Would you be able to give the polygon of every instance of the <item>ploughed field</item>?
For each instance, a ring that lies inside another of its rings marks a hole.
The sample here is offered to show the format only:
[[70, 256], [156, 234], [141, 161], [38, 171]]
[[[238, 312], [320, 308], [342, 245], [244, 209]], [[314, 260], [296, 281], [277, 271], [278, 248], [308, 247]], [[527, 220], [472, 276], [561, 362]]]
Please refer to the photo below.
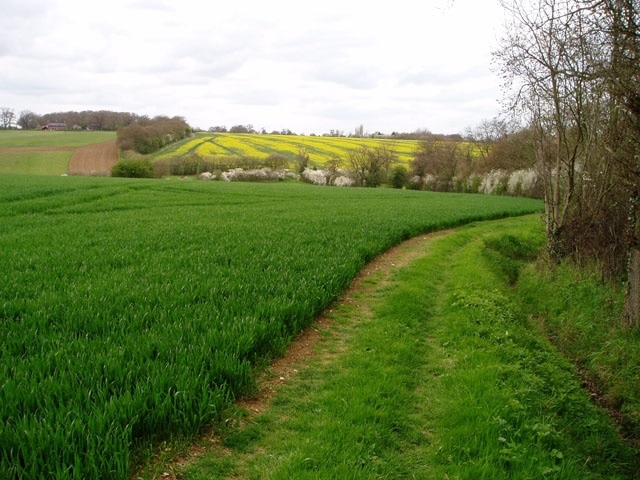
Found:
[[447, 194], [389, 189], [337, 189], [294, 183], [262, 184], [79, 177], [39, 177], [0, 175], [0, 401], [0, 479], [55, 478], [127, 479], [136, 457], [144, 448], [175, 435], [191, 435], [220, 418], [221, 412], [235, 399], [253, 391], [255, 368], [282, 353], [286, 345], [344, 290], [366, 262], [405, 238], [471, 221], [538, 211], [542, 203], [530, 199], [462, 194]]

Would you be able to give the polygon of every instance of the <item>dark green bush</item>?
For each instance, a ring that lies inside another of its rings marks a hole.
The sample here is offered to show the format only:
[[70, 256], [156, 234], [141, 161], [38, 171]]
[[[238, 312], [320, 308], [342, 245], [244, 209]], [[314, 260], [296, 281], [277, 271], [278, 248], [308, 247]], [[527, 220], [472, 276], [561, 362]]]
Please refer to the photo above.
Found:
[[142, 178], [153, 178], [153, 165], [150, 159], [130, 159], [128, 160], [122, 160], [113, 166], [111, 172], [112, 176], [117, 177]]
[[408, 181], [408, 172], [407, 168], [403, 165], [398, 165], [393, 168], [390, 180], [391, 186], [394, 188], [401, 188], [405, 187]]

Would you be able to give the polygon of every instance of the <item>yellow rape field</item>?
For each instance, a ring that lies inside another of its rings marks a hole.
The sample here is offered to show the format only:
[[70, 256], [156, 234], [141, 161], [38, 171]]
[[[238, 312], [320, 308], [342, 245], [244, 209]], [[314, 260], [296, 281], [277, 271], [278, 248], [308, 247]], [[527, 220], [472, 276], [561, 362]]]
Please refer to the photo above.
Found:
[[384, 146], [392, 150], [400, 162], [409, 163], [413, 158], [418, 142], [414, 140], [402, 140], [375, 138], [354, 138], [265, 134], [205, 133], [198, 133], [193, 137], [166, 148], [154, 156], [155, 159], [178, 157], [190, 154], [194, 154], [204, 158], [219, 157], [237, 157], [265, 159], [271, 155], [280, 155], [294, 162], [297, 154], [303, 151], [308, 154], [312, 164], [319, 166], [334, 158], [347, 162], [349, 152], [363, 147], [372, 148]]

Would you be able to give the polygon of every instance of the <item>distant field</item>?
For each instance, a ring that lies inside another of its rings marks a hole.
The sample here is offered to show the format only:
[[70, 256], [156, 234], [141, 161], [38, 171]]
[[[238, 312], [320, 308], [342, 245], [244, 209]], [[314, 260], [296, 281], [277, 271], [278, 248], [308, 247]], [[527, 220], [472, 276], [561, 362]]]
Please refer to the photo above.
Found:
[[116, 132], [88, 131], [53, 131], [31, 130], [27, 131], [19, 130], [0, 130], [0, 150], [4, 148], [29, 147], [75, 147], [112, 140], [116, 138]]
[[60, 175], [66, 172], [69, 161], [75, 150], [80, 147], [115, 139], [116, 132], [76, 132], [0, 130], [0, 174]]
[[0, 175], [0, 339], [0, 479], [130, 478], [131, 455], [152, 440], [158, 442], [172, 435], [190, 435], [221, 416], [233, 399], [253, 390], [253, 367], [282, 352], [288, 342], [346, 288], [365, 263], [399, 241], [426, 232], [477, 220], [532, 212], [542, 208], [539, 201], [490, 195], [443, 194], [393, 189], [328, 189], [300, 183], [257, 184], [168, 180]]
[[[284, 156], [292, 165], [302, 150], [308, 155], [312, 166], [323, 166], [327, 161], [337, 158], [346, 166], [350, 152], [364, 147], [373, 148], [383, 146], [393, 151], [399, 162], [406, 164], [413, 160], [418, 141], [406, 140], [285, 135], [263, 134], [197, 133], [192, 137], [168, 146], [148, 157], [155, 161], [195, 155], [203, 159], [228, 158], [248, 158], [263, 160], [272, 155]], [[65, 164], [78, 147], [106, 142], [116, 138], [116, 132], [75, 132], [21, 131], [0, 131], [0, 173], [23, 173], [49, 175], [58, 175], [66, 170]], [[474, 146], [461, 141], [460, 145], [464, 149], [470, 149], [473, 155]], [[64, 149], [64, 154], [58, 151]]]
[[41, 151], [19, 152], [4, 152], [0, 150], [0, 174], [19, 174], [42, 175], [60, 175], [66, 172], [69, 160], [73, 152], [72, 150], [62, 151]]
[[312, 163], [316, 165], [322, 165], [336, 156], [346, 162], [349, 152], [364, 147], [374, 148], [384, 145], [393, 151], [401, 162], [408, 162], [412, 160], [418, 142], [414, 140], [403, 140], [360, 138], [259, 134], [203, 133], [198, 133], [193, 137], [170, 146], [153, 156], [154, 159], [159, 159], [184, 156], [190, 154], [195, 154], [202, 157], [224, 156], [265, 158], [271, 155], [281, 155], [293, 162], [297, 154], [304, 149], [309, 156]]

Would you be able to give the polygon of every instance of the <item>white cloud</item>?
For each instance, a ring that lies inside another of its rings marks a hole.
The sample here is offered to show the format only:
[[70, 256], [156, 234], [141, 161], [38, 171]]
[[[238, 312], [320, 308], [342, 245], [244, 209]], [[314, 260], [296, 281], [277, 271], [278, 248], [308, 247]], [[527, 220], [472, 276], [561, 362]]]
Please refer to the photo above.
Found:
[[152, 115], [182, 115], [194, 126], [205, 128], [214, 125], [252, 124], [269, 130], [287, 128], [297, 132], [320, 133], [336, 128], [348, 132], [362, 123], [367, 131], [407, 131], [426, 127], [435, 132], [454, 133], [498, 113], [498, 78], [490, 72], [489, 64], [501, 16], [496, 0], [436, 0], [421, 3], [404, 0], [376, 5], [370, 2], [327, 0], [323, 2], [256, 1], [226, 2], [115, 0], [99, 4], [76, 0], [6, 0], [0, 20], [0, 103], [19, 111], [27, 109], [40, 113], [64, 110], [109, 109]]

